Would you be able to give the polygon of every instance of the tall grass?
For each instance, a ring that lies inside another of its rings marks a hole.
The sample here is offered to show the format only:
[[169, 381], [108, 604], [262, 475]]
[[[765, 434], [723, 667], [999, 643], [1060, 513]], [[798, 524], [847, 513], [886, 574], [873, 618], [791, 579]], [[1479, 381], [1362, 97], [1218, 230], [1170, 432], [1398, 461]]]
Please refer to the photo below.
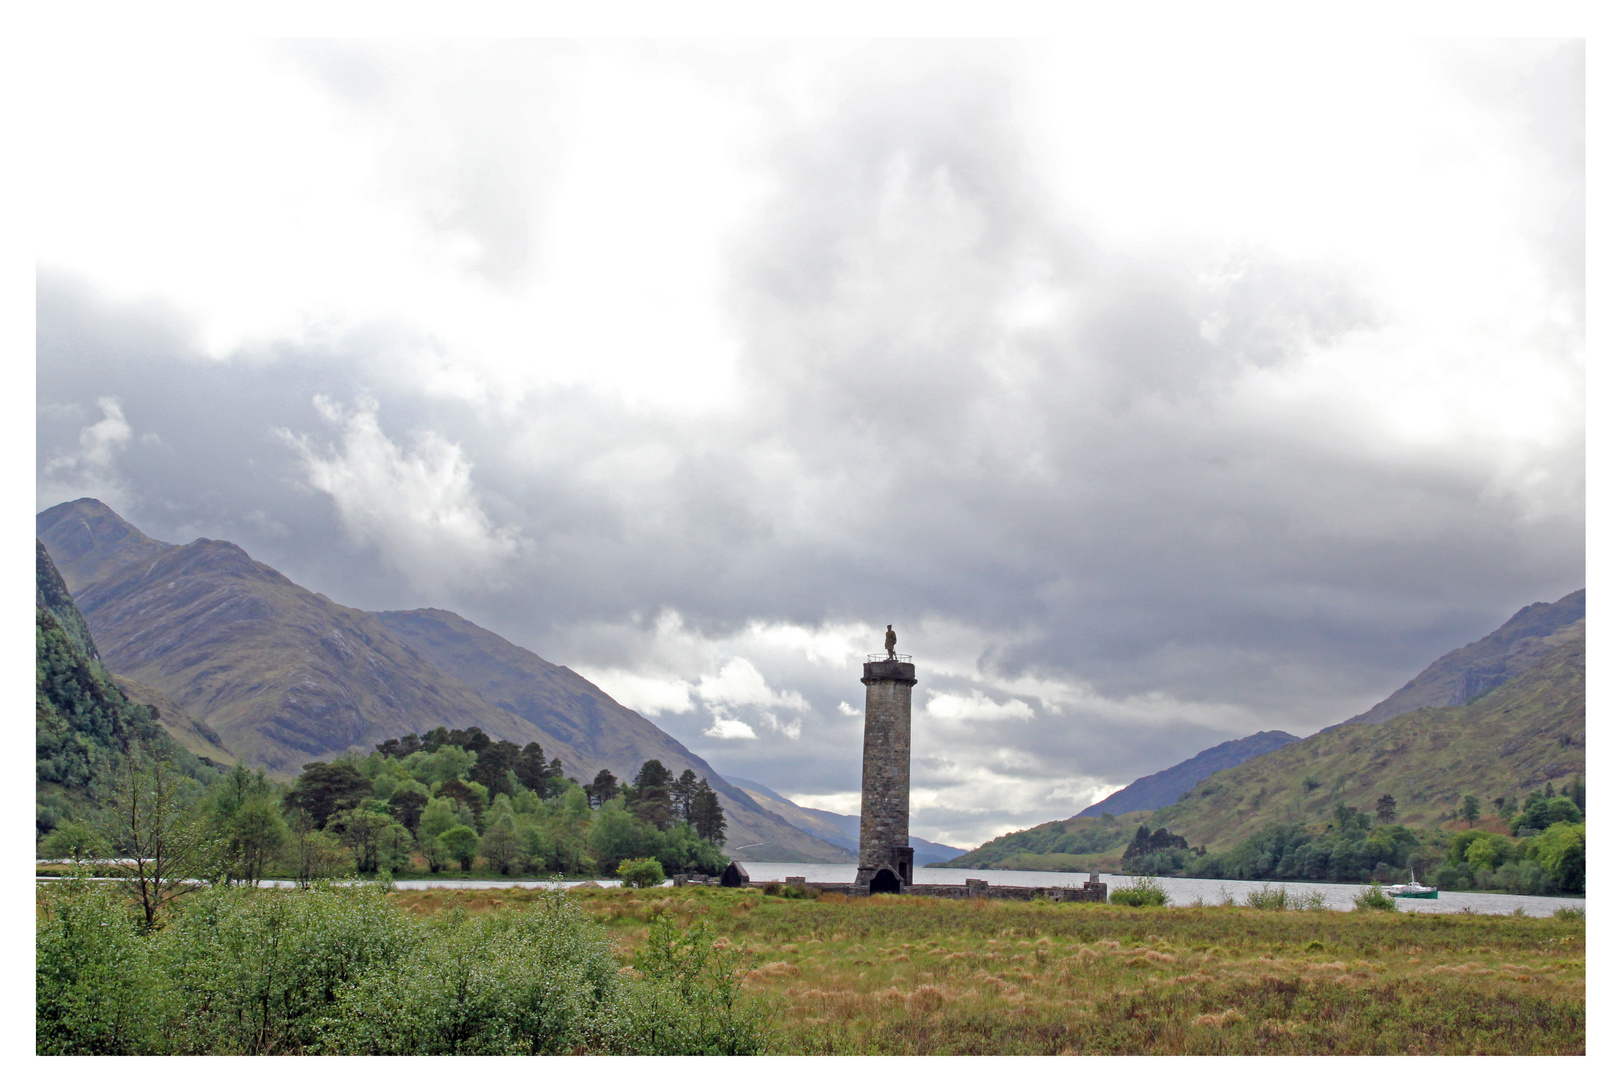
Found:
[[1131, 883], [1127, 886], [1111, 890], [1109, 897], [1109, 903], [1131, 907], [1165, 907], [1168, 903], [1168, 893], [1156, 878], [1148, 876], [1132, 877]]
[[778, 1008], [777, 1023], [785, 1052], [865, 1054], [1344, 1054], [1580, 1053], [1585, 1050], [1584, 925], [1543, 920], [1433, 915], [1374, 920], [1348, 912], [1299, 908], [1283, 912], [1240, 907], [1177, 908], [828, 895], [815, 902], [781, 900], [745, 890], [691, 889], [657, 900], [604, 896], [585, 905], [630, 947], [649, 934], [648, 918], [711, 923], [725, 949], [753, 963], [745, 992]]

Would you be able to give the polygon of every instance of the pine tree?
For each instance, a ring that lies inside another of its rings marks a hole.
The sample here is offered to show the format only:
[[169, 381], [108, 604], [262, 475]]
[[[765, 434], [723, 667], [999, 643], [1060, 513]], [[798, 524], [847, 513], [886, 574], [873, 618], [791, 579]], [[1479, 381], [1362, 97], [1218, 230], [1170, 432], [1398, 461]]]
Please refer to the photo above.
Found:
[[716, 794], [709, 786], [706, 779], [699, 780], [696, 792], [693, 797], [691, 823], [701, 839], [712, 842], [718, 847], [724, 845], [726, 826], [723, 812]]

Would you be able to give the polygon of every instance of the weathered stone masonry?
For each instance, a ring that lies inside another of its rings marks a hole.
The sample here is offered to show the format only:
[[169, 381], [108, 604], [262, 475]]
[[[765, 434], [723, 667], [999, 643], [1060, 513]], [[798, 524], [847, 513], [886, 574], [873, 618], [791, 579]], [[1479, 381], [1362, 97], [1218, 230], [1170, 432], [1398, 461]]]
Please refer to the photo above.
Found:
[[901, 661], [883, 660], [864, 664], [862, 683], [866, 686], [859, 863], [855, 885], [871, 892], [897, 892], [913, 883], [913, 851], [909, 844], [909, 784], [912, 687], [916, 685], [914, 664]]

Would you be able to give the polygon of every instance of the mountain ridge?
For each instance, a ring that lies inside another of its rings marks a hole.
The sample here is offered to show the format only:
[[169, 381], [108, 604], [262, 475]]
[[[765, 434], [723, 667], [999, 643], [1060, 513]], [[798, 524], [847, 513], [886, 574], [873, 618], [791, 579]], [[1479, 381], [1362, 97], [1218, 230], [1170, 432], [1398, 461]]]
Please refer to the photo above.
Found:
[[479, 727], [494, 739], [538, 743], [585, 784], [603, 767], [626, 779], [648, 758], [665, 754], [676, 771], [690, 766], [717, 788], [734, 839], [795, 861], [839, 861], [842, 852], [761, 808], [680, 743], [582, 678], [456, 616], [459, 635], [502, 647], [510, 683], [517, 654], [532, 658], [531, 672], [568, 682], [573, 691], [547, 699], [583, 709], [558, 708], [540, 724], [524, 715], [518, 699], [501, 708], [459, 675], [490, 675], [492, 664], [464, 666], [430, 658], [386, 625], [410, 613], [370, 613], [342, 605], [298, 585], [231, 542], [208, 539], [173, 545], [148, 537], [98, 501], [83, 499], [50, 508], [36, 516], [37, 536], [46, 549], [65, 551], [63, 579], [99, 647], [107, 670], [167, 698], [219, 739], [238, 760], [284, 778], [295, 775], [304, 763], [347, 751], [368, 752], [379, 741], [440, 727]]
[[1154, 810], [1173, 803], [1200, 781], [1213, 773], [1232, 767], [1249, 759], [1297, 741], [1298, 737], [1280, 730], [1255, 733], [1242, 739], [1230, 740], [1209, 748], [1167, 769], [1142, 777], [1073, 816], [1092, 817], [1141, 810]]

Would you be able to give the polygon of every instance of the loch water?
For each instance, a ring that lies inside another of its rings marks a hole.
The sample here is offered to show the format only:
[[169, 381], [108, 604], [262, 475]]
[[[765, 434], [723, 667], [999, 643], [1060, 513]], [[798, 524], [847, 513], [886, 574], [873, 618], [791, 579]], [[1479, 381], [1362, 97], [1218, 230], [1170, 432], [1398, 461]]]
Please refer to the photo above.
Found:
[[[1354, 884], [1301, 882], [1272, 882], [1161, 877], [1155, 879], [1168, 894], [1171, 906], [1217, 905], [1229, 898], [1241, 905], [1250, 892], [1269, 886], [1285, 888], [1291, 897], [1322, 893], [1327, 908], [1352, 911], [1354, 896], [1366, 886]], [[1584, 898], [1509, 895], [1505, 894], [1441, 891], [1437, 900], [1396, 899], [1397, 908], [1402, 911], [1509, 915], [1521, 908], [1526, 916], [1547, 917], [1560, 907], [1586, 907]], [[934, 884], [963, 884], [969, 877], [997, 885], [1079, 887], [1089, 876], [1083, 873], [1012, 870], [977, 870], [919, 867], [914, 870], [915, 882]], [[744, 863], [753, 882], [780, 881], [789, 876], [802, 876], [809, 882], [853, 882], [857, 864]], [[1098, 876], [1112, 890], [1130, 885], [1131, 877], [1104, 873]]]

